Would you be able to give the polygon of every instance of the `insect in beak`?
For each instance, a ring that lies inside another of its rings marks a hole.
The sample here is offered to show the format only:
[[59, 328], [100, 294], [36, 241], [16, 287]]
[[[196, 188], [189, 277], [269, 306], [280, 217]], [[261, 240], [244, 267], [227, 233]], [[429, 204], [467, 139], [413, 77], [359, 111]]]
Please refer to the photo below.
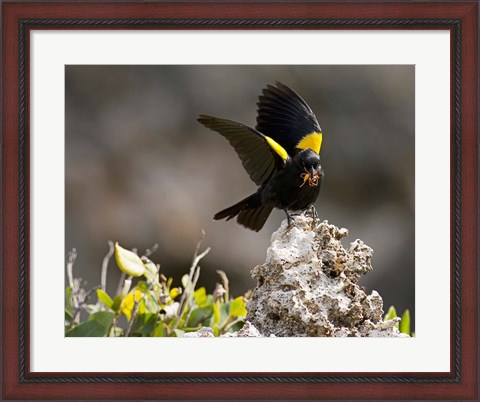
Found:
[[305, 173], [303, 173], [299, 176], [303, 179], [303, 183], [299, 187], [303, 187], [308, 180], [309, 187], [310, 186], [318, 186], [319, 175], [318, 174], [316, 170], [312, 167], [309, 172], [304, 166], [304, 169]]

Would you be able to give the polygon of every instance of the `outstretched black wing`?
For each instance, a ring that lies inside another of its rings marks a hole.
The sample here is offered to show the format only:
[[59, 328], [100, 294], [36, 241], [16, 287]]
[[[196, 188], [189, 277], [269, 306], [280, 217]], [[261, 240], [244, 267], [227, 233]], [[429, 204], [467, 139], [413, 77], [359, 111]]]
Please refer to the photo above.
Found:
[[312, 110], [302, 98], [287, 86], [277, 81], [275, 86], [269, 85], [262, 91], [263, 95], [259, 96], [257, 121], [256, 130], [272, 138], [284, 148], [289, 155], [295, 155], [296, 149], [303, 149], [310, 148], [319, 154], [322, 140], [322, 134], [320, 126]]
[[282, 166], [289, 157], [285, 149], [273, 140], [254, 129], [236, 122], [224, 119], [204, 115], [200, 115], [197, 121], [212, 130], [217, 132], [226, 138], [234, 148], [251, 179], [258, 185], [262, 184], [269, 178], [276, 167]]

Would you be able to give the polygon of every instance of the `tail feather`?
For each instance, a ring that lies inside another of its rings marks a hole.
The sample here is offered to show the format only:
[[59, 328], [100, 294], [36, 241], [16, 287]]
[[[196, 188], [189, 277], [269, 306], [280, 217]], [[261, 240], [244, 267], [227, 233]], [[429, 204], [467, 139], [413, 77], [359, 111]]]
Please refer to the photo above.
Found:
[[262, 229], [272, 210], [272, 207], [262, 206], [264, 207], [260, 207], [253, 209], [247, 209], [240, 211], [238, 216], [237, 221], [244, 226], [257, 232]]
[[217, 220], [224, 219], [229, 220], [238, 215], [237, 222], [250, 229], [258, 232], [264, 225], [273, 208], [271, 207], [261, 205], [259, 194], [256, 193], [219, 212], [214, 215], [214, 219]]
[[218, 212], [214, 215], [214, 219], [217, 220], [224, 219], [229, 220], [233, 218], [239, 214], [243, 209], [250, 208], [254, 208], [260, 205], [260, 201], [259, 196], [255, 193], [250, 196], [227, 208], [223, 210]]

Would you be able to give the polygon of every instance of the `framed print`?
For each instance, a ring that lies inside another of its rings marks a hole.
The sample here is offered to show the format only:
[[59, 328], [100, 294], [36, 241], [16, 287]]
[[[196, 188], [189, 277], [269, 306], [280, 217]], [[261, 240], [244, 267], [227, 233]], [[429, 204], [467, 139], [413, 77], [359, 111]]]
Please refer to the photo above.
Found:
[[[217, 399], [360, 400], [419, 399], [478, 400], [478, 2], [330, 2], [140, 3], [18, 2], [2, 2], [2, 399]], [[305, 322], [290, 315], [301, 303], [316, 312]], [[333, 287], [319, 294], [315, 262]], [[292, 284], [281, 280], [300, 274], [306, 277]], [[321, 326], [309, 325], [324, 316]], [[321, 243], [321, 252], [311, 248]]]

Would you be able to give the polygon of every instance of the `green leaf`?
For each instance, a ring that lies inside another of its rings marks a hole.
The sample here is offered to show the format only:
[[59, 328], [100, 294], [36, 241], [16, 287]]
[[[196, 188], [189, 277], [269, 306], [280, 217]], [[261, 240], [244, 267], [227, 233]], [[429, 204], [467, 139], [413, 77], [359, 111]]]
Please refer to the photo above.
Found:
[[207, 298], [206, 289], [203, 287], [201, 287], [194, 292], [195, 301], [197, 306], [202, 307], [206, 304], [207, 300]]
[[208, 306], [204, 307], [200, 307], [193, 310], [186, 326], [189, 327], [195, 327], [199, 324], [204, 322], [210, 318], [212, 316], [213, 312], [213, 306]]
[[157, 314], [151, 313], [144, 314], [139, 314], [135, 320], [132, 329], [132, 333], [134, 334], [147, 336], [151, 336], [154, 332], [157, 319]]
[[186, 333], [198, 331], [203, 326], [199, 325], [196, 327], [183, 327], [182, 330]]
[[101, 312], [97, 312], [90, 315], [88, 320], [91, 321], [96, 321], [102, 323], [104, 326], [109, 328], [111, 325], [115, 316], [114, 313], [105, 311], [99, 311]]
[[125, 249], [118, 245], [118, 241], [115, 245], [115, 256], [116, 262], [119, 268], [128, 275], [135, 277], [138, 277], [144, 274], [145, 270], [145, 266], [139, 256], [131, 251]]
[[235, 317], [242, 317], [246, 316], [247, 312], [246, 307], [246, 303], [244, 300], [243, 296], [239, 296], [231, 302], [230, 309], [230, 314]]
[[243, 328], [244, 324], [244, 322], [243, 321], [239, 321], [232, 325], [228, 328], [227, 332], [237, 332]]
[[103, 337], [107, 336], [109, 330], [114, 318], [114, 313], [108, 312], [96, 312], [98, 313], [91, 314], [88, 320], [84, 323], [80, 324], [69, 331], [65, 335], [68, 337]]
[[190, 275], [186, 274], [182, 276], [181, 281], [182, 285], [184, 289], [188, 286], [189, 282], [189, 276]]
[[141, 291], [143, 293], [147, 293], [149, 288], [148, 284], [146, 282], [140, 281], [136, 284], [137, 290]]
[[394, 306], [390, 306], [390, 307], [387, 313], [384, 318], [384, 321], [387, 321], [397, 317], [397, 314]]
[[118, 312], [122, 304], [123, 298], [123, 296], [122, 295], [118, 295], [114, 298], [113, 303], [111, 309], [116, 312]]
[[220, 311], [220, 307], [219, 309], [218, 303], [214, 303], [213, 305], [214, 317], [214, 324], [219, 324], [221, 316]]
[[400, 332], [405, 334], [410, 335], [410, 314], [408, 309], [406, 309], [403, 314], [401, 318], [400, 325]]
[[156, 265], [150, 260], [146, 258], [144, 264], [145, 270], [143, 274], [149, 283], [155, 282], [153, 283], [159, 283], [158, 280], [159, 278], [157, 274], [158, 273], [158, 269]]
[[172, 288], [169, 293], [169, 295], [172, 300], [174, 299], [182, 293], [181, 290], [181, 288]]
[[128, 320], [130, 320], [136, 303], [138, 303], [138, 307], [137, 314], [144, 314], [146, 311], [145, 301], [143, 298], [143, 293], [136, 288], [126, 296], [123, 300], [121, 306], [122, 313], [124, 313]]
[[74, 311], [72, 296], [72, 289], [69, 287], [67, 287], [66, 290], [66, 309], [70, 316], [71, 315], [73, 318], [73, 309]]
[[98, 298], [104, 305], [110, 309], [112, 309], [113, 303], [113, 301], [107, 293], [100, 289], [97, 289], [96, 293]]
[[119, 327], [113, 327], [110, 331], [109, 337], [122, 337], [124, 333], [125, 332], [123, 328]]
[[175, 329], [174, 331], [174, 335], [177, 337], [182, 337], [185, 333], [185, 331], [179, 329]]
[[163, 337], [168, 335], [168, 326], [162, 322], [160, 322], [156, 327], [154, 331], [154, 337]]
[[146, 308], [146, 312], [153, 313], [158, 313], [158, 312], [160, 308], [158, 303], [156, 297], [155, 293], [153, 291], [149, 291], [146, 295], [144, 302]]
[[67, 337], [105, 337], [108, 330], [108, 328], [106, 332], [102, 324], [96, 321], [87, 321], [80, 324], [69, 331], [64, 335]]
[[219, 325], [221, 328], [230, 317], [231, 316], [230, 312], [230, 308], [231, 302], [229, 302], [220, 305], [220, 318]]

